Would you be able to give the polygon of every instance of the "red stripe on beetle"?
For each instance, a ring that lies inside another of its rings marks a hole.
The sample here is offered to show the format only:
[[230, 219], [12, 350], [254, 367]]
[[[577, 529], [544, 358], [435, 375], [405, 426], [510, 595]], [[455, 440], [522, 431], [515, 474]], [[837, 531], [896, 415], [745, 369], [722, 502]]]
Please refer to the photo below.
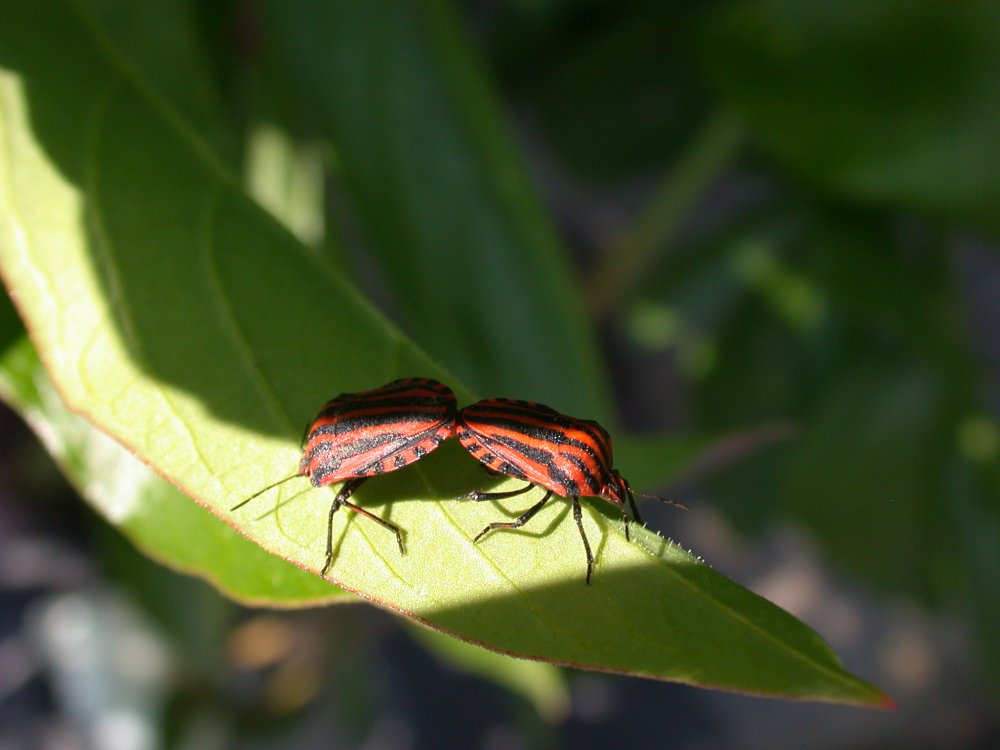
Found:
[[627, 499], [634, 520], [641, 522], [630, 485], [613, 466], [613, 453], [611, 437], [598, 422], [571, 417], [539, 403], [506, 399], [487, 399], [466, 407], [459, 412], [456, 434], [462, 446], [490, 470], [528, 482], [524, 488], [510, 492], [494, 493], [473, 492], [459, 499], [492, 500], [521, 494], [537, 486], [547, 491], [543, 498], [515, 521], [491, 523], [473, 539], [474, 543], [492, 530], [520, 528], [555, 494], [571, 499], [575, 519], [586, 551], [587, 563], [586, 583], [590, 582], [594, 560], [583, 526], [579, 496], [598, 496], [610, 502], [621, 510], [628, 539], [630, 518], [624, 507]]
[[399, 527], [348, 501], [361, 484], [371, 477], [401, 469], [435, 450], [442, 442], [456, 434], [457, 400], [450, 388], [430, 378], [404, 378], [369, 391], [339, 394], [324, 405], [308, 429], [298, 473], [266, 487], [234, 506], [235, 510], [274, 486], [299, 476], [308, 476], [313, 486], [319, 487], [340, 482], [345, 483], [334, 499], [328, 517], [326, 560], [320, 575], [325, 576], [332, 564], [332, 527], [334, 515], [341, 505], [363, 515], [395, 533], [401, 553], [405, 552]]
[[428, 378], [410, 378], [395, 381], [377, 389], [359, 393], [341, 394], [323, 406], [309, 430], [300, 465], [300, 473], [310, 476], [313, 485], [320, 486], [352, 478], [369, 477], [403, 468], [429, 453], [455, 433], [456, 398], [447, 386]]

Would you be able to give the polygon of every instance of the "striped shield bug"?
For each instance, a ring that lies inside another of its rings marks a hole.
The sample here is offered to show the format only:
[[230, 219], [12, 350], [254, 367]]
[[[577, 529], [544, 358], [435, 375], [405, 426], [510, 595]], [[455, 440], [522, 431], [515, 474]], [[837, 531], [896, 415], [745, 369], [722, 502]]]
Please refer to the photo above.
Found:
[[369, 391], [340, 394], [325, 404], [307, 430], [298, 472], [261, 489], [232, 508], [236, 510], [265, 492], [298, 476], [308, 476], [314, 488], [344, 482], [334, 499], [328, 515], [325, 565], [320, 573], [325, 577], [333, 562], [333, 519], [338, 509], [343, 506], [372, 520], [395, 534], [401, 554], [405, 554], [401, 532], [397, 526], [353, 503], [349, 499], [360, 486], [371, 477], [401, 469], [436, 449], [442, 442], [455, 434], [457, 410], [456, 397], [449, 387], [429, 378], [403, 378]]
[[[514, 521], [491, 523], [473, 539], [473, 544], [493, 530], [520, 528], [537, 513], [554, 494], [571, 499], [574, 518], [585, 548], [587, 563], [586, 583], [590, 583], [594, 559], [583, 525], [579, 496], [598, 496], [610, 502], [621, 510], [628, 540], [630, 519], [624, 505], [627, 499], [634, 520], [642, 522], [635, 504], [634, 494], [628, 482], [613, 466], [612, 442], [609, 434], [595, 421], [577, 419], [560, 413], [543, 404], [507, 399], [486, 399], [466, 407], [459, 412], [456, 433], [461, 444], [490, 471], [526, 481], [525, 487], [511, 491], [490, 493], [474, 491], [460, 498], [478, 501], [504, 499], [522, 494], [537, 486], [547, 491], [540, 500]], [[664, 498], [655, 498], [669, 504], [687, 507]]]

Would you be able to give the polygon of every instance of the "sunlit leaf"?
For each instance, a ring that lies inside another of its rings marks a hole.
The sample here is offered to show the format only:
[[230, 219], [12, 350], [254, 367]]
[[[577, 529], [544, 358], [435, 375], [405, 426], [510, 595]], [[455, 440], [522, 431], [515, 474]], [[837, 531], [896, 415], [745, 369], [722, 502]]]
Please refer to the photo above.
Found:
[[[472, 396], [378, 314], [363, 298], [246, 197], [200, 139], [110, 49], [73, 2], [38, 3], [22, 0], [5, 3], [0, 14], [0, 188], [0, 270], [56, 388], [67, 404], [212, 513], [281, 558], [314, 573], [322, 566], [331, 488], [311, 489], [304, 479], [281, 486], [235, 512], [232, 505], [268, 483], [295, 472], [301, 428], [324, 400], [337, 392], [369, 388], [405, 374], [438, 376], [455, 385], [462, 402]], [[330, 578], [346, 589], [431, 627], [498, 651], [557, 663], [757, 693], [885, 705], [884, 694], [847, 673], [818, 636], [782, 610], [728, 580], [687, 552], [646, 529], [636, 528], [631, 544], [613, 507], [588, 500], [584, 522], [599, 560], [593, 586], [585, 586], [582, 546], [565, 502], [551, 503], [522, 533], [495, 533], [474, 546], [470, 540], [487, 522], [519, 513], [517, 503], [457, 503], [450, 499], [493, 482], [454, 441], [415, 465], [369, 482], [353, 498], [404, 529], [408, 554], [401, 555], [386, 530], [345, 511], [335, 518], [335, 556]], [[192, 543], [204, 546], [190, 566], [209, 578], [220, 568], [235, 569], [240, 545], [207, 527]], [[118, 504], [111, 521], [157, 508], [130, 485], [104, 487], [95, 482], [95, 492]]]

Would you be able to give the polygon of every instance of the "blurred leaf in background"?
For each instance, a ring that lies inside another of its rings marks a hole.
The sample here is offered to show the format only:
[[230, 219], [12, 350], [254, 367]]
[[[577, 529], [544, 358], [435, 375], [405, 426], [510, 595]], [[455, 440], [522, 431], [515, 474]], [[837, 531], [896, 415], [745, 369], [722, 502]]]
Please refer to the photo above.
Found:
[[333, 149], [335, 174], [355, 211], [367, 247], [391, 287], [402, 325], [475, 391], [533, 393], [538, 400], [558, 400], [568, 413], [587, 413], [603, 419], [609, 414], [605, 384], [592, 337], [583, 321], [583, 303], [573, 289], [569, 264], [519, 162], [501, 112], [490, 93], [478, 62], [457, 26], [457, 19], [439, 3], [330, 3], [319, 0], [266, 3], [261, 20], [282, 78], [309, 105], [303, 114]]
[[[970, 594], [969, 604], [989, 596], [970, 593], [966, 582], [990, 577], [970, 555], [956, 560], [955, 549], [984, 549], [967, 534], [972, 527], [994, 528], [1000, 497], [989, 482], [977, 483], [975, 504], [955, 497], [951, 478], [957, 464], [976, 474], [997, 466], [995, 400], [996, 318], [969, 314], [976, 307], [995, 307], [997, 263], [982, 263], [992, 281], [971, 285], [965, 267], [976, 260], [965, 239], [970, 226], [995, 237], [1000, 140], [996, 122], [1000, 16], [991, 2], [946, 6], [936, 3], [810, 3], [790, 1], [723, 5], [701, 18], [695, 52], [721, 104], [740, 114], [758, 153], [751, 165], [755, 175], [767, 174], [767, 186], [738, 220], [682, 243], [663, 262], [642, 303], [673, 309], [688, 342], [709, 342], [714, 356], [692, 379], [698, 425], [719, 428], [780, 416], [799, 420], [803, 439], [775, 449], [752, 464], [732, 468], [714, 483], [716, 497], [743, 525], [764, 528], [777, 515], [807, 523], [833, 559], [859, 579], [888, 591], [950, 606]], [[982, 644], [995, 666], [998, 641], [989, 634]]]
[[793, 175], [852, 199], [887, 208], [919, 210], [940, 219], [966, 222], [995, 234], [1000, 228], [994, 208], [1000, 196], [1000, 181], [992, 158], [1000, 149], [1000, 133], [994, 125], [1000, 115], [1000, 92], [994, 84], [1000, 71], [1000, 47], [995, 43], [1000, 26], [1000, 8], [994, 3], [979, 0], [955, 5], [926, 0], [871, 3], [774, 0], [725, 6], [707, 19], [698, 49], [711, 83], [725, 101], [744, 114], [760, 145]]

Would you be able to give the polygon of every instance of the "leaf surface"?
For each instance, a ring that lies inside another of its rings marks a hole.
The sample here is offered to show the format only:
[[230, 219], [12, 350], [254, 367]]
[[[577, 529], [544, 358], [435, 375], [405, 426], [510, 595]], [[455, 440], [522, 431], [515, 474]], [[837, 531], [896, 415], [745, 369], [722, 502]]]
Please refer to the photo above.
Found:
[[[311, 489], [304, 479], [284, 484], [235, 512], [229, 509], [240, 499], [296, 469], [302, 427], [330, 395], [372, 387], [402, 375], [428, 375], [458, 385], [334, 273], [246, 197], [200, 139], [131, 72], [73, 2], [14, 1], [0, 12], [0, 270], [55, 386], [68, 405], [205, 508], [275, 555], [313, 573], [322, 566], [330, 488]], [[728, 580], [676, 545], [643, 528], [627, 543], [616, 511], [598, 500], [587, 500], [584, 522], [598, 559], [593, 586], [585, 586], [582, 544], [565, 502], [550, 503], [521, 533], [495, 533], [474, 546], [469, 541], [486, 523], [524, 512], [518, 503], [457, 503], [450, 499], [493, 483], [454, 441], [412, 466], [366, 484], [353, 499], [403, 528], [409, 553], [401, 556], [387, 530], [343, 511], [336, 517], [333, 580], [344, 588], [432, 627], [501, 652], [581, 667], [641, 675], [755, 693], [885, 705], [885, 695], [848, 673], [818, 636], [779, 608]], [[190, 542], [206, 546], [196, 565], [209, 577], [219, 568], [237, 569], [232, 537], [205, 535]], [[94, 490], [135, 513], [157, 513], [158, 506], [129, 485]], [[461, 403], [472, 395], [457, 387]]]
[[728, 4], [711, 13], [698, 40], [706, 75], [730, 106], [743, 116], [761, 145], [795, 175], [854, 199], [892, 207], [923, 211], [947, 219], [971, 223], [994, 233], [1000, 230], [995, 209], [1000, 190], [996, 161], [1000, 148], [1000, 131], [994, 126], [1000, 113], [1000, 89], [994, 84], [1000, 72], [1000, 12], [995, 2], [939, 3], [932, 0], [912, 0], [859, 4], [843, 0], [819, 4], [797, 0], [768, 0], [764, 2]]

